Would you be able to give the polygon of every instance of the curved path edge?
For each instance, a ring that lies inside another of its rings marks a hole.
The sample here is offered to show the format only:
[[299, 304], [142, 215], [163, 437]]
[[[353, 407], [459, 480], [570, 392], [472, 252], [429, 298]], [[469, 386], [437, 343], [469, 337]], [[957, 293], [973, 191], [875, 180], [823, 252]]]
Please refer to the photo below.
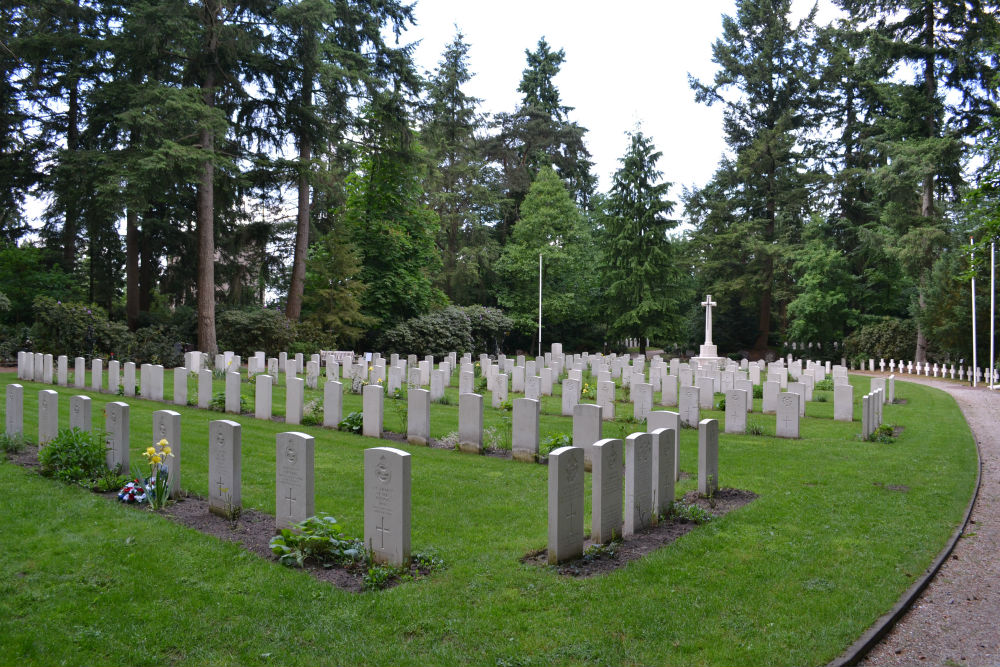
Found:
[[980, 490], [983, 464], [978, 439], [973, 435], [977, 456], [977, 476], [972, 495], [967, 505], [962, 521], [953, 532], [945, 546], [921, 577], [910, 586], [892, 608], [876, 620], [874, 624], [857, 640], [835, 659], [827, 663], [827, 667], [840, 667], [858, 664], [880, 641], [905, 614], [936, 575], [951, 554], [968, 525]]

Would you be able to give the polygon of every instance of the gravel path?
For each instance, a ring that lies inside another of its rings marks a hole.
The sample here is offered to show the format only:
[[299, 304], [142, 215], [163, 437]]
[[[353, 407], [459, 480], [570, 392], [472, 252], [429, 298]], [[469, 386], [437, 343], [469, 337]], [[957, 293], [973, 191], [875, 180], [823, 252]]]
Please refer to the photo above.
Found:
[[864, 665], [1000, 665], [1000, 391], [991, 391], [962, 384], [913, 376], [897, 376], [897, 381], [912, 381], [942, 389], [955, 398], [978, 444], [982, 463], [981, 487], [965, 535], [959, 540], [952, 555], [903, 618], [860, 663]]

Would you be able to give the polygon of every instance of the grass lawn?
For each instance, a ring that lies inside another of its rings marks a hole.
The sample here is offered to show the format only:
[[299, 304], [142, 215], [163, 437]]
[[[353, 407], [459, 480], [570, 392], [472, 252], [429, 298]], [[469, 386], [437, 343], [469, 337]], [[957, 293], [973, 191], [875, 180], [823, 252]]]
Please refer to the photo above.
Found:
[[[0, 464], [3, 510], [0, 575], [0, 664], [413, 664], [538, 665], [561, 664], [824, 664], [857, 638], [929, 565], [961, 518], [977, 475], [974, 441], [954, 401], [941, 391], [897, 380], [896, 395], [908, 404], [885, 406], [884, 422], [905, 427], [894, 444], [857, 441], [860, 423], [832, 422], [833, 401], [809, 403], [798, 440], [720, 434], [719, 483], [759, 493], [756, 501], [609, 575], [575, 580], [519, 563], [520, 556], [546, 543], [546, 467], [429, 448], [401, 446], [412, 454], [413, 550], [435, 550], [448, 566], [427, 578], [376, 593], [350, 594], [149, 513], [133, 511], [89, 492], [40, 477], [8, 463]], [[314, 427], [292, 427], [316, 435], [316, 510], [333, 514], [351, 535], [362, 535], [362, 450], [386, 442]], [[286, 425], [239, 416], [243, 429], [243, 497], [245, 505], [274, 513], [274, 442]], [[182, 487], [207, 496], [207, 437], [209, 420], [234, 417], [183, 407]], [[152, 410], [174, 407], [131, 398], [131, 449], [134, 462], [151, 439]], [[697, 433], [682, 431], [680, 468], [693, 476], [678, 484], [678, 496], [696, 486]], [[432, 436], [457, 430], [457, 394], [450, 405], [432, 405]], [[545, 400], [542, 433], [571, 432], [571, 419], [559, 417], [558, 396]], [[25, 435], [36, 437], [38, 383], [24, 382]], [[94, 425], [103, 424], [103, 404], [118, 397], [81, 391], [93, 398]], [[67, 425], [71, 388], [60, 391], [60, 425]], [[753, 414], [767, 433], [774, 433], [774, 416]], [[852, 376], [858, 403], [870, 379]], [[485, 424], [499, 424], [504, 414], [487, 407]], [[641, 428], [622, 424], [606, 427], [606, 436]], [[360, 398], [347, 394], [344, 412], [360, 409]], [[386, 405], [385, 428], [398, 431], [392, 408]], [[172, 373], [166, 372], [165, 396], [172, 396]], [[276, 414], [283, 405], [283, 389], [275, 392]], [[13, 374], [0, 374], [1, 384], [17, 381]], [[724, 420], [721, 412], [702, 412], [703, 416]]]

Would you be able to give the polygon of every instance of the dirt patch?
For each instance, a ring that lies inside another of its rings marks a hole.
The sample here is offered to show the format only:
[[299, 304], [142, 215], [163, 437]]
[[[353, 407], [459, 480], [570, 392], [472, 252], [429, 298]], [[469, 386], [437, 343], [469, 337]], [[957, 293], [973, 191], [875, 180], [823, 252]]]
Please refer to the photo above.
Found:
[[898, 405], [905, 405], [909, 402], [907, 401], [909, 400], [901, 398], [898, 398], [894, 399], [893, 404]]
[[887, 484], [880, 482], [874, 482], [873, 485], [891, 491], [902, 492], [904, 493], [909, 491], [910, 487], [905, 485]]
[[[698, 524], [671, 518], [587, 555], [585, 551], [596, 543], [587, 538], [584, 544], [585, 556], [558, 565], [553, 569], [561, 575], [575, 577], [589, 577], [614, 571], [668, 544], [696, 528]], [[711, 500], [702, 497], [694, 490], [682, 497], [685, 504], [696, 505], [717, 518], [748, 504], [758, 497], [754, 492], [740, 489], [724, 488], [718, 491]], [[540, 549], [529, 553], [520, 560], [524, 564], [548, 568], [547, 549]]]
[[904, 430], [903, 426], [896, 425], [894, 428], [893, 433], [893, 437], [897, 437], [897, 438], [902, 434]]

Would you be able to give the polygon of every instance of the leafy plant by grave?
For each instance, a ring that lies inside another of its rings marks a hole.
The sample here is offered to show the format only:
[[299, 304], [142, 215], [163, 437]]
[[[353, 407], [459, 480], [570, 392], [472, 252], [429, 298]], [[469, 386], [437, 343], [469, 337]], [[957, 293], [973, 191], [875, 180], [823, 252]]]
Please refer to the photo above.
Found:
[[726, 400], [725, 396], [722, 396], [719, 400], [717, 406], [719, 410], [724, 411], [725, 411], [726, 407]]
[[892, 425], [886, 424], [880, 424], [868, 437], [868, 441], [873, 442], [877, 442], [885, 444], [890, 444], [895, 442], [894, 433], [896, 428]]
[[105, 434], [100, 431], [89, 433], [75, 427], [68, 429], [60, 429], [55, 437], [39, 450], [38, 456], [41, 474], [72, 483], [86, 483], [101, 477], [106, 469], [106, 449]]
[[[226, 408], [226, 395], [225, 391], [215, 392], [209, 404], [208, 409], [214, 411], [221, 412], [225, 412]], [[242, 413], [247, 410], [247, 400], [241, 393], [239, 403], [239, 412]]]
[[216, 315], [216, 329], [218, 333], [218, 346], [220, 350], [231, 350], [245, 359], [258, 350], [274, 351], [279, 350], [288, 351], [296, 336], [296, 329], [294, 324], [288, 320], [280, 310], [257, 307], [247, 307], [236, 309], [220, 310]]
[[303, 408], [303, 413], [301, 421], [302, 425], [315, 426], [322, 425], [324, 413], [323, 407], [320, 401], [314, 399], [306, 403]]
[[338, 430], [357, 434], [361, 433], [363, 422], [363, 414], [359, 411], [352, 411], [343, 419], [338, 424]]
[[814, 386], [814, 390], [821, 391], [834, 391], [834, 384], [832, 378], [826, 378], [823, 380], [817, 381]]
[[563, 433], [542, 437], [539, 444], [539, 451], [542, 456], [546, 456], [552, 451], [561, 447], [572, 445], [572, 438], [571, 434]]
[[320, 513], [282, 530], [270, 540], [269, 547], [283, 565], [301, 567], [310, 562], [327, 567], [369, 562], [369, 558], [361, 539], [346, 537], [335, 518], [324, 513]]
[[752, 417], [748, 417], [746, 427], [746, 435], [763, 436], [765, 432], [763, 424], [756, 418]]
[[0, 452], [7, 454], [15, 454], [23, 451], [28, 442], [23, 433], [7, 434], [9, 433], [0, 433]]
[[763, 384], [753, 385], [753, 398], [758, 399], [763, 399]]
[[670, 508], [668, 515], [678, 521], [683, 522], [699, 524], [703, 524], [712, 520], [713, 516], [706, 510], [696, 504], [688, 504], [681, 501], [675, 501]]

